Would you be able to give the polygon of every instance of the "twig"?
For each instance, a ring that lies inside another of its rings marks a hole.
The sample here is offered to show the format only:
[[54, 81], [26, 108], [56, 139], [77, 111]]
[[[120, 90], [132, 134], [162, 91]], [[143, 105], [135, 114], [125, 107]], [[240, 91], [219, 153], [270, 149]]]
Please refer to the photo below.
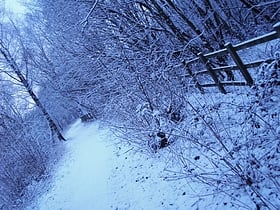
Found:
[[86, 27], [87, 23], [88, 25], [88, 20], [90, 16], [94, 10], [98, 2], [98, 0], [95, 1], [95, 2], [88, 13], [84, 19], [85, 20], [83, 20], [79, 23], [83, 25], [83, 27]]

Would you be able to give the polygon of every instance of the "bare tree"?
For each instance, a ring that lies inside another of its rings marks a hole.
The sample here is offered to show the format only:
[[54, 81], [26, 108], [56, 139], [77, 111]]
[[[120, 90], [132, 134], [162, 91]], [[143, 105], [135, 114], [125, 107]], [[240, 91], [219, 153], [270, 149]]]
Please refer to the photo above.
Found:
[[61, 140], [65, 141], [65, 139], [56, 125], [47, 111], [44, 107], [43, 105], [32, 89], [31, 86], [28, 81], [24, 76], [21, 71], [18, 65], [10, 53], [9, 50], [4, 44], [3, 40], [0, 40], [0, 52], [6, 61], [7, 63], [18, 78], [34, 102], [42, 112], [48, 122], [52, 132], [56, 134], [59, 140]]

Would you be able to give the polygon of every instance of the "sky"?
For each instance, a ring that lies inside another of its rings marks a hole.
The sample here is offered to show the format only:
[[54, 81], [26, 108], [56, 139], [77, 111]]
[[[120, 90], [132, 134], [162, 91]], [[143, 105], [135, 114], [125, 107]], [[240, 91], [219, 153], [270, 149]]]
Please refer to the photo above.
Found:
[[14, 13], [15, 15], [20, 16], [24, 15], [25, 11], [26, 13], [26, 9], [22, 4], [23, 0], [4, 0], [5, 4], [5, 8], [10, 12]]

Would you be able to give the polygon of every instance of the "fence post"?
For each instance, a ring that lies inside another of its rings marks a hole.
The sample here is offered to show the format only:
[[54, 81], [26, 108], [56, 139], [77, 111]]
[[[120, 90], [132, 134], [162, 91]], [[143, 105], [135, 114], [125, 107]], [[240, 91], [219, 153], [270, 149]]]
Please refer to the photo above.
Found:
[[253, 85], [254, 82], [251, 76], [247, 70], [246, 66], [243, 63], [241, 59], [235, 50], [232, 44], [230, 43], [226, 43], [225, 46], [233, 59], [236, 64], [239, 68], [241, 72], [249, 86]]
[[195, 74], [191, 71], [189, 64], [186, 64], [184, 61], [183, 64], [187, 71], [190, 76], [191, 76], [195, 83], [195, 86], [199, 89], [202, 94], [206, 93], [204, 91], [204, 90], [201, 85], [198, 81], [196, 77], [195, 78]]
[[210, 65], [210, 64], [207, 58], [201, 53], [198, 54], [198, 55], [202, 62], [205, 64], [206, 68], [210, 75], [213, 79], [215, 83], [218, 87], [220, 91], [224, 94], [226, 94], [227, 93], [223, 86], [219, 80], [215, 72]]

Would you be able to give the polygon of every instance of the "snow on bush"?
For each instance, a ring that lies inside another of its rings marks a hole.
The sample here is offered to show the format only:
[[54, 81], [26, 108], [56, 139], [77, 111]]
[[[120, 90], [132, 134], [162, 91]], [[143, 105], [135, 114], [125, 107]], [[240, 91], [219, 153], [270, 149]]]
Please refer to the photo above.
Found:
[[[133, 144], [148, 154], [157, 153], [161, 156], [166, 157], [166, 180], [184, 180], [185, 186], [189, 185], [199, 189], [205, 189], [194, 195], [198, 198], [194, 206], [200, 207], [205, 206], [205, 201], [211, 208], [224, 209], [276, 209], [280, 209], [279, 186], [280, 167], [278, 162], [280, 150], [280, 122], [279, 57], [276, 52], [275, 61], [260, 67], [258, 76], [254, 88], [241, 89], [225, 95], [214, 93], [185, 95], [183, 100], [164, 102], [152, 109], [145, 103], [137, 106], [137, 118], [134, 118], [131, 125], [137, 124], [137, 128], [132, 126], [128, 130], [128, 125], [124, 130], [126, 142]], [[209, 204], [209, 200], [204, 197], [210, 198], [213, 202]], [[171, 118], [173, 112], [177, 119]], [[164, 138], [165, 142], [164, 146], [161, 146]], [[169, 104], [168, 106], [162, 104]]]

